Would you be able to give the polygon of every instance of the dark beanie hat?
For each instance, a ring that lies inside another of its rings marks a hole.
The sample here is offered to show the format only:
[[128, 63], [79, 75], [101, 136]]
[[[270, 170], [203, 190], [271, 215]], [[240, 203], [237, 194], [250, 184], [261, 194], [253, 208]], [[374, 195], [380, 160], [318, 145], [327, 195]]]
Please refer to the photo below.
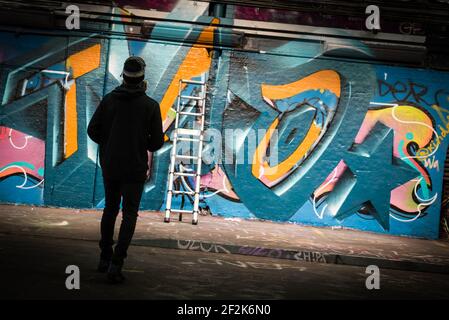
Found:
[[129, 78], [138, 78], [143, 77], [145, 73], [145, 69], [146, 65], [143, 59], [137, 56], [131, 56], [125, 61], [123, 69], [123, 75]]

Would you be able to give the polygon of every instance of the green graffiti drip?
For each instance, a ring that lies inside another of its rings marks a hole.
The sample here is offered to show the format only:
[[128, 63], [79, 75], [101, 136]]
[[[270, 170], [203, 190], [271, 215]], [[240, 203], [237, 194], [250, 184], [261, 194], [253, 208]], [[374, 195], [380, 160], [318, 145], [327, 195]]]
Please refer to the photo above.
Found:
[[35, 170], [35, 169], [34, 165], [30, 163], [24, 162], [18, 161], [20, 162], [12, 162], [1, 168], [0, 169], [1, 170], [2, 170], [8, 167], [12, 166], [16, 165], [14, 166], [26, 167], [30, 169], [31, 170]]

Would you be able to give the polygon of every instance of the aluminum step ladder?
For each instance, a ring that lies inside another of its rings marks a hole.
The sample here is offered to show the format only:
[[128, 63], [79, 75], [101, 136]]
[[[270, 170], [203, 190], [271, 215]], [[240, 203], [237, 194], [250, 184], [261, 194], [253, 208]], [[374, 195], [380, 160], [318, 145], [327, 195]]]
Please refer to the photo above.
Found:
[[[171, 214], [174, 213], [179, 213], [179, 221], [182, 221], [182, 217], [183, 213], [192, 213], [192, 224], [196, 225], [198, 221], [200, 194], [200, 180], [202, 160], [203, 141], [204, 137], [205, 111], [206, 87], [205, 75], [202, 75], [201, 81], [193, 80], [180, 80], [176, 109], [176, 113], [173, 142], [170, 159], [168, 186], [165, 215], [164, 222], [169, 223]], [[172, 208], [172, 201], [173, 195], [189, 195], [194, 197], [193, 206], [193, 210], [188, 210], [177, 208]], [[196, 143], [198, 147], [198, 154], [189, 156], [180, 154], [177, 154], [177, 147], [178, 141], [184, 141]], [[193, 177], [195, 186], [194, 191], [190, 191], [174, 190], [174, 183], [176, 179], [180, 179], [183, 177]], [[200, 117], [200, 129], [193, 129], [179, 128], [179, 116], [185, 116], [189, 119], [195, 119], [195, 117]], [[196, 161], [196, 171], [188, 172], [175, 171], [177, 160], [191, 160]], [[199, 96], [187, 95], [182, 95], [182, 91], [183, 85], [189, 85], [189, 84], [200, 88]], [[183, 101], [192, 101], [196, 101], [196, 109], [200, 112], [182, 111]]]

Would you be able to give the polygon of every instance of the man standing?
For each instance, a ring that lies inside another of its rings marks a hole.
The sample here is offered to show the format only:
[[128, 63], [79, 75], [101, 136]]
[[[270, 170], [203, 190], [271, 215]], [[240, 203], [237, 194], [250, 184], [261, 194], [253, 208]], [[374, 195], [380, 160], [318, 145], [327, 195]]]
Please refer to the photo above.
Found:
[[[96, 110], [88, 126], [88, 136], [99, 145], [100, 163], [102, 170], [105, 192], [105, 206], [101, 220], [100, 261], [98, 267], [98, 272], [107, 272], [107, 276], [110, 281], [115, 283], [122, 282], [124, 278], [121, 272], [124, 260], [127, 255], [127, 250], [134, 234], [143, 187], [148, 175], [148, 151], [154, 152], [163, 146], [164, 137], [159, 103], [146, 95], [145, 68], [145, 62], [141, 57], [131, 56], [125, 61], [122, 75], [123, 83], [103, 98]], [[117, 244], [113, 250], [113, 238], [115, 222], [120, 208], [122, 202], [122, 219]]]

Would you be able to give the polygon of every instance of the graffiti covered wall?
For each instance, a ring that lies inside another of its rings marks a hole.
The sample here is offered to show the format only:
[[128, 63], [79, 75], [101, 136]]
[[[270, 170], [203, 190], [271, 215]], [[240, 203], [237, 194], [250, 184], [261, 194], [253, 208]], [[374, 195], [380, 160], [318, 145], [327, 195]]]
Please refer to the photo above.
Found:
[[[339, 226], [383, 233], [434, 238], [438, 237], [444, 167], [449, 131], [449, 73], [330, 58], [324, 56], [320, 46], [310, 41], [273, 41], [272, 47], [264, 53], [224, 50], [214, 58], [211, 54], [213, 38], [218, 31], [214, 24], [220, 21], [207, 15], [207, 2], [193, 6], [180, 0], [167, 14], [168, 18], [196, 19], [210, 24], [197, 33], [180, 33], [179, 37], [194, 45], [185, 45], [150, 41], [152, 36], [157, 39], [167, 30], [155, 24], [148, 42], [119, 38], [102, 39], [0, 34], [0, 97], [0, 201], [5, 202], [87, 208], [103, 206], [104, 196], [96, 146], [86, 135], [87, 124], [102, 96], [120, 84], [122, 63], [130, 55], [141, 55], [147, 62], [148, 94], [160, 103], [167, 143], [151, 157], [151, 172], [142, 201], [142, 209], [163, 210], [176, 102], [180, 79], [206, 79], [209, 87], [206, 113], [208, 132], [201, 181], [202, 207], [208, 207], [212, 213], [228, 217], [255, 218], [327, 226]], [[190, 190], [194, 182], [183, 176], [176, 188]], [[188, 96], [196, 90], [193, 84], [180, 88]], [[179, 197], [175, 200], [188, 207], [191, 201]], [[113, 31], [126, 32], [123, 26], [114, 23]], [[194, 102], [186, 102], [182, 107], [189, 110], [195, 107]], [[190, 170], [193, 166], [184, 162], [179, 169]], [[247, 147], [255, 140], [255, 149]], [[181, 119], [181, 125], [189, 125], [186, 120]], [[276, 144], [276, 156], [271, 150]]]

